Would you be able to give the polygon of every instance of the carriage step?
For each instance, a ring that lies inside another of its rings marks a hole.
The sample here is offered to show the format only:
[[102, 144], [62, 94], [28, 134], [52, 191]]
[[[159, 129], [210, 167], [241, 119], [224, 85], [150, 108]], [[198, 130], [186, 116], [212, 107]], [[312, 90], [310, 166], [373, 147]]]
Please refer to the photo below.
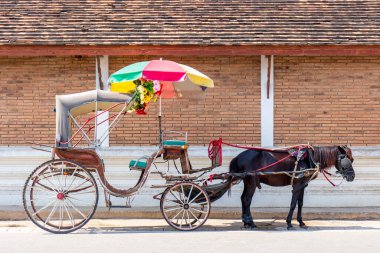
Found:
[[174, 184], [168, 184], [164, 185], [151, 185], [150, 188], [166, 188], [173, 185]]
[[144, 168], [136, 167], [130, 167], [130, 170], [140, 171], [144, 171], [145, 169]]
[[127, 205], [117, 205], [113, 206], [113, 205], [109, 207], [109, 209], [116, 208], [130, 208], [133, 206]]

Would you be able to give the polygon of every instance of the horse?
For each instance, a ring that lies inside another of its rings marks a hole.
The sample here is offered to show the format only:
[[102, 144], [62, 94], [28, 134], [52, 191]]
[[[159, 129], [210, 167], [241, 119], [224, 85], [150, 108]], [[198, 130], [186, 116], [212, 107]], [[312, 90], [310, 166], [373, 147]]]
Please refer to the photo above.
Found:
[[[335, 166], [337, 173], [341, 175], [346, 181], [350, 182], [354, 180], [355, 174], [352, 164], [354, 160], [351, 149], [346, 146], [334, 146], [314, 147], [308, 146], [304, 152], [302, 152], [303, 156], [296, 159], [294, 155], [289, 155], [289, 149], [276, 150], [264, 149], [254, 149], [244, 151], [231, 160], [229, 168], [229, 172], [233, 175], [241, 174], [246, 175], [242, 178], [232, 176], [229, 180], [231, 185], [242, 179], [244, 185], [244, 189], [241, 196], [242, 210], [242, 221], [245, 228], [255, 229], [256, 226], [252, 218], [250, 207], [253, 196], [257, 187], [261, 188], [261, 183], [271, 186], [285, 186], [292, 185], [293, 188], [290, 209], [286, 221], [288, 230], [293, 229], [292, 223], [293, 213], [298, 202], [298, 207], [297, 220], [301, 228], [307, 228], [302, 218], [302, 212], [304, 192], [309, 182], [317, 177], [318, 172], [329, 173], [325, 171]], [[292, 177], [293, 170], [301, 171], [310, 168], [314, 164], [319, 166], [319, 172], [316, 168], [315, 173], [309, 173], [305, 172], [301, 177]], [[258, 171], [263, 172], [265, 173], [258, 173]], [[302, 150], [299, 149], [297, 153]]]

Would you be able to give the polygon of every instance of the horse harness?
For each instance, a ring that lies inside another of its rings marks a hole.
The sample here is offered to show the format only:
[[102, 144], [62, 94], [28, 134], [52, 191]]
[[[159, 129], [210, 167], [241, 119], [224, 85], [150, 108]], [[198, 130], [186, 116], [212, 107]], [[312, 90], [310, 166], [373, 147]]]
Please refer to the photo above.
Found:
[[[332, 174], [320, 168], [320, 161], [316, 162], [313, 157], [314, 147], [308, 144], [302, 144], [295, 146], [287, 147], [286, 150], [288, 151], [289, 155], [277, 161], [258, 169], [253, 172], [231, 173], [222, 173], [221, 177], [224, 178], [229, 176], [233, 176], [241, 179], [247, 176], [251, 176], [255, 177], [255, 182], [259, 189], [261, 188], [259, 180], [257, 176], [262, 175], [269, 175], [284, 174], [291, 177], [291, 185], [293, 186], [295, 179], [308, 178], [307, 182], [304, 182], [303, 185], [307, 186], [309, 182], [317, 177], [318, 172], [322, 172], [328, 182], [334, 187], [336, 186], [331, 180], [327, 178], [326, 174], [333, 176]], [[217, 140], [211, 141], [209, 147], [209, 154], [210, 160], [210, 146], [211, 150], [217, 148], [220, 153], [222, 152], [221, 146], [224, 144], [230, 146], [250, 150], [273, 151], [280, 150], [278, 149], [269, 149], [257, 147], [242, 146], [225, 142], [220, 138]], [[295, 158], [295, 165], [292, 171], [267, 172], [263, 170], [265, 170], [273, 166], [282, 162], [291, 157]], [[338, 171], [344, 171], [350, 168], [352, 164], [346, 153], [338, 155]], [[308, 158], [308, 162], [309, 168], [299, 169], [298, 171], [298, 166], [300, 161], [305, 159]], [[210, 175], [210, 181], [214, 176], [216, 175]], [[220, 158], [221, 161], [221, 155]]]

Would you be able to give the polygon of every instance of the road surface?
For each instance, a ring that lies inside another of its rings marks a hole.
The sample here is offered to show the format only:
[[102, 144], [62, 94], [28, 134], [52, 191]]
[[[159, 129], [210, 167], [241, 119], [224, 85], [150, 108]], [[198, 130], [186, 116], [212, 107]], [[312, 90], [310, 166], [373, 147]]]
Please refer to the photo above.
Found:
[[306, 222], [310, 227], [306, 230], [297, 227], [294, 231], [287, 231], [285, 222], [276, 220], [257, 220], [258, 230], [242, 230], [240, 220], [210, 219], [200, 230], [189, 232], [173, 231], [163, 220], [151, 219], [125, 219], [119, 220], [113, 219], [111, 220], [92, 220], [83, 228], [72, 234], [59, 235], [51, 234], [41, 230], [28, 221], [0, 221], [0, 253], [7, 253], [40, 253], [49, 252], [53, 253], [100, 252], [104, 253], [119, 252], [134, 252], [143, 253], [162, 252], [169, 253], [192, 252], [196, 253], [205, 252], [226, 252], [241, 253], [250, 252], [254, 253], [263, 252], [279, 252], [283, 253], [312, 252], [324, 253], [351, 252], [380, 252], [380, 221], [342, 221], [334, 220], [324, 221], [316, 220]]

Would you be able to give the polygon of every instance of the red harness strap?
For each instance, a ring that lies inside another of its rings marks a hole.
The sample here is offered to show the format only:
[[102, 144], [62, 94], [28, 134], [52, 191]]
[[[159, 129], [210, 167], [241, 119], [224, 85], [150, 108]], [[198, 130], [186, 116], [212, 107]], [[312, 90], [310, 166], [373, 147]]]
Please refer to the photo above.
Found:
[[217, 139], [219, 140], [211, 140], [209, 144], [208, 151], [208, 156], [210, 160], [215, 160], [219, 152], [219, 163], [221, 166], [222, 162], [222, 145], [223, 143], [221, 138]]
[[221, 137], [218, 141], [220, 141], [222, 144], [233, 147], [238, 148], [249, 150], [269, 151], [287, 150], [293, 149], [310, 148], [314, 150], [314, 149], [311, 145], [307, 144], [303, 144], [292, 146], [287, 147], [283, 148], [273, 149], [260, 147], [246, 146], [234, 144], [232, 144], [222, 141]]
[[327, 181], [334, 187], [336, 187], [336, 186], [326, 175], [326, 173], [327, 173], [331, 175], [330, 173], [326, 172], [325, 172], [324, 168], [322, 171], [322, 173]]
[[277, 164], [287, 159], [292, 156], [291, 154], [273, 163], [261, 168], [256, 170], [255, 172], [258, 172], [264, 170]]

